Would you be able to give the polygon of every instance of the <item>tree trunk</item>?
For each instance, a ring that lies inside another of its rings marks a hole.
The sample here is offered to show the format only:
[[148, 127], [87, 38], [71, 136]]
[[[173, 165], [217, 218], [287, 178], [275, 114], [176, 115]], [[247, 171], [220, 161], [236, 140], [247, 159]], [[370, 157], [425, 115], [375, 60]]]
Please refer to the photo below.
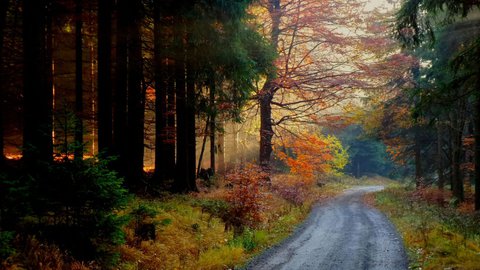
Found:
[[111, 153], [112, 143], [112, 90], [111, 67], [112, 33], [111, 17], [112, 11], [112, 0], [103, 0], [98, 2], [98, 108], [97, 112], [98, 126], [98, 153], [107, 155]]
[[[196, 97], [195, 90], [196, 70], [195, 63], [196, 59], [195, 54], [195, 49], [194, 45], [191, 40], [191, 37], [188, 37], [187, 56], [187, 83], [186, 87], [187, 91], [186, 96], [186, 111], [187, 133], [187, 154], [187, 179], [188, 191], [197, 191], [196, 180], [196, 136], [195, 113], [195, 107]], [[192, 32], [191, 28], [188, 32]]]
[[[474, 178], [475, 186], [475, 210], [480, 212], [480, 97], [478, 94], [480, 91], [480, 78], [477, 77], [477, 99], [475, 103], [474, 116], [474, 126], [475, 150], [474, 154], [475, 170]], [[480, 74], [476, 76], [480, 76]]]
[[184, 27], [185, 27], [183, 19], [181, 17], [177, 17], [175, 27], [176, 32], [175, 35], [175, 63], [176, 93], [175, 97], [176, 103], [176, 151], [176, 171], [174, 189], [177, 192], [188, 192], [188, 168], [187, 145], [188, 145], [187, 138], [188, 129], [186, 111], [186, 94], [185, 71], [185, 59], [184, 38], [185, 32]]
[[442, 145], [443, 147], [443, 142], [442, 138], [443, 132], [442, 124], [439, 122], [437, 125], [437, 164], [438, 184], [438, 188], [443, 191], [445, 183], [445, 178], [443, 162], [443, 152]]
[[220, 122], [219, 120], [219, 125], [218, 142], [217, 146], [218, 158], [218, 168], [217, 172], [221, 173], [225, 173], [225, 154], [224, 150], [225, 146], [224, 125], [224, 121], [222, 119]]
[[175, 69], [176, 65], [173, 60], [173, 58], [168, 58], [168, 75], [167, 98], [167, 132], [166, 136], [167, 140], [165, 152], [166, 156], [165, 157], [166, 165], [168, 169], [166, 172], [166, 179], [174, 179], [176, 171], [176, 139], [175, 116]]
[[197, 178], [199, 177], [200, 172], [202, 164], [203, 157], [205, 150], [206, 143], [208, 134], [208, 130], [210, 121], [210, 117], [207, 117], [203, 134], [203, 139], [200, 153], [198, 163], [196, 174]]
[[33, 168], [37, 162], [51, 162], [53, 149], [52, 142], [52, 90], [49, 77], [51, 68], [51, 59], [47, 51], [48, 41], [47, 35], [52, 35], [46, 32], [47, 20], [47, 12], [46, 8], [47, 4], [45, 0], [25, 0], [23, 7], [23, 31], [24, 53], [24, 90], [23, 94], [24, 100], [24, 129], [23, 156], [25, 164], [28, 168]]
[[415, 126], [414, 145], [415, 166], [415, 178], [416, 188], [418, 189], [423, 187], [424, 185], [423, 177], [422, 162], [421, 152], [422, 146], [420, 131], [418, 125], [416, 128]]
[[143, 76], [142, 48], [141, 31], [142, 16], [141, 15], [141, 0], [129, 1], [128, 40], [128, 94], [127, 133], [128, 139], [127, 150], [128, 168], [127, 181], [131, 187], [138, 186], [138, 182], [142, 178], [143, 174], [144, 144], [144, 91], [142, 86]]
[[209, 137], [210, 145], [210, 169], [211, 167], [213, 173], [215, 174], [216, 170], [216, 161], [215, 157], [216, 151], [215, 143], [216, 119], [215, 95], [216, 90], [214, 77], [213, 72], [211, 72], [210, 79], [210, 84], [209, 88], [210, 92], [209, 94], [210, 102], [210, 108], [211, 112], [210, 119], [210, 139]]
[[167, 122], [167, 89], [168, 85], [167, 68], [167, 61], [165, 53], [165, 44], [166, 40], [163, 39], [162, 17], [161, 13], [160, 4], [158, 1], [154, 3], [154, 64], [155, 82], [155, 160], [155, 169], [154, 176], [156, 184], [165, 183], [167, 178], [166, 173], [168, 169], [166, 160], [167, 158], [166, 148]]
[[[464, 200], [464, 191], [463, 180], [460, 167], [461, 163], [462, 153], [462, 144], [463, 130], [465, 122], [464, 120], [464, 116], [462, 112], [457, 111], [454, 115], [451, 115], [451, 121], [453, 126], [452, 131], [452, 188], [453, 196], [457, 198], [460, 202]], [[457, 110], [464, 111], [464, 105], [462, 105]]]
[[[274, 95], [277, 89], [273, 82], [274, 79], [269, 77], [263, 87], [259, 94], [260, 116], [261, 120], [260, 135], [260, 155], [259, 157], [260, 165], [265, 171], [270, 172], [270, 163], [272, 151], [272, 139], [274, 134], [273, 129], [272, 113], [271, 108], [271, 103], [273, 100]], [[280, 0], [268, 0], [268, 10], [272, 21], [271, 32], [271, 44], [273, 48], [278, 49], [278, 42], [280, 31], [280, 24], [282, 15], [281, 11]]]
[[127, 168], [128, 166], [126, 148], [127, 142], [127, 76], [127, 31], [128, 27], [127, 22], [127, 18], [129, 15], [127, 1], [125, 0], [118, 0], [117, 3], [116, 39], [115, 70], [115, 87], [113, 113], [113, 145], [112, 143], [113, 153], [119, 158], [115, 163], [116, 170], [123, 176], [127, 176]]
[[83, 158], [83, 91], [83, 67], [82, 28], [83, 22], [82, 17], [83, 9], [82, 4], [82, 0], [76, 0], [75, 15], [76, 24], [75, 29], [75, 47], [76, 53], [75, 60], [76, 64], [75, 73], [75, 112], [76, 116], [75, 127], [75, 147], [74, 156], [76, 160], [82, 160]]
[[272, 113], [271, 108], [271, 103], [273, 99], [274, 88], [270, 83], [266, 83], [259, 98], [260, 108], [260, 119], [261, 123], [260, 128], [260, 164], [265, 171], [270, 171], [270, 162], [272, 151], [272, 139], [274, 134], [273, 129]]
[[[4, 89], [6, 86], [4, 79], [4, 67], [3, 56], [4, 38], [5, 32], [6, 16], [8, 8], [9, 2], [8, 0], [0, 1], [0, 103], [5, 102], [2, 100], [4, 96]], [[3, 112], [3, 105], [0, 109], [0, 168], [4, 163], [5, 159], [4, 146], [4, 131], [3, 118], [4, 110]]]

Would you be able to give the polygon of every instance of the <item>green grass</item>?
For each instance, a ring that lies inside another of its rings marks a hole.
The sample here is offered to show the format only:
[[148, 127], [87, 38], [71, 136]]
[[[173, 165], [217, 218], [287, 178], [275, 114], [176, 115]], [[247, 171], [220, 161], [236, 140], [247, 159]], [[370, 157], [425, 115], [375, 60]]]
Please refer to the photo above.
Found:
[[410, 269], [479, 269], [480, 265], [480, 215], [462, 213], [453, 207], [442, 207], [413, 195], [413, 191], [402, 187], [395, 187], [370, 195], [374, 205], [386, 214], [396, 226], [403, 238], [410, 260]]

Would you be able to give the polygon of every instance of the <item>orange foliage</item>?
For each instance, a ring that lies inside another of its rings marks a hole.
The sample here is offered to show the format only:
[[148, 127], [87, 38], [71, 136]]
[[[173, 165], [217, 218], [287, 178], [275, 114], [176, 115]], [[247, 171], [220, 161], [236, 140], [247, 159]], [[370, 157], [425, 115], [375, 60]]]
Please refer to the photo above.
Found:
[[268, 179], [268, 175], [262, 171], [260, 167], [250, 164], [248, 164], [244, 169], [236, 171], [226, 176], [226, 180], [231, 188], [226, 192], [225, 200], [230, 204], [229, 218], [226, 222], [228, 226], [232, 226], [236, 229], [241, 229], [244, 225], [253, 227], [263, 220], [263, 216], [262, 213], [264, 208], [263, 204], [266, 198], [266, 193], [262, 191], [266, 185], [266, 179]]
[[336, 155], [344, 154], [342, 149], [337, 149], [340, 143], [333, 137], [325, 137], [312, 134], [304, 134], [301, 139], [290, 139], [285, 142], [284, 151], [277, 151], [276, 154], [278, 158], [284, 162], [290, 169], [291, 173], [296, 174], [301, 176], [311, 184], [312, 183], [316, 173], [322, 174], [334, 172], [337, 164], [335, 164]]

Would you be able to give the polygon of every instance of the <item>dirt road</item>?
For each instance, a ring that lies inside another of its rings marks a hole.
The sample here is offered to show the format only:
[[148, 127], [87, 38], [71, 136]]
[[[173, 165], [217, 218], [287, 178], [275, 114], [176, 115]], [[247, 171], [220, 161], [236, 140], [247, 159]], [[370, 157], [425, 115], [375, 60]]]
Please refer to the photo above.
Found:
[[282, 243], [268, 250], [248, 264], [246, 269], [259, 269], [314, 270], [360, 270], [364, 269], [385, 270], [400, 270], [408, 269], [407, 257], [400, 237], [393, 226], [384, 215], [368, 206], [362, 202], [362, 194], [384, 189], [380, 186], [370, 186], [368, 187], [358, 187], [349, 190], [329, 203], [315, 208], [305, 223], [290, 237]]

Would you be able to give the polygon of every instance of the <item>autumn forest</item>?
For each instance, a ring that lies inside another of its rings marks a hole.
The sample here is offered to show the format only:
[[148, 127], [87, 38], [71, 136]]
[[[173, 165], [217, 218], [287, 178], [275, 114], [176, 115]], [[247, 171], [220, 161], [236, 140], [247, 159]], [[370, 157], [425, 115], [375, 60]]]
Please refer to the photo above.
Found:
[[[480, 157], [480, 67], [480, 2], [468, 0], [197, 0], [0, 0], [0, 269], [239, 269], [323, 269], [477, 269], [480, 264]], [[310, 250], [307, 241], [295, 251], [304, 257], [276, 257], [305, 233], [319, 237]], [[337, 224], [338, 230], [320, 238], [321, 228], [333, 228], [326, 223]], [[375, 243], [391, 243], [392, 247], [376, 249]], [[324, 256], [308, 255], [311, 250], [324, 250]], [[383, 229], [390, 230], [390, 238], [379, 238]], [[350, 244], [350, 252], [337, 243]]]

